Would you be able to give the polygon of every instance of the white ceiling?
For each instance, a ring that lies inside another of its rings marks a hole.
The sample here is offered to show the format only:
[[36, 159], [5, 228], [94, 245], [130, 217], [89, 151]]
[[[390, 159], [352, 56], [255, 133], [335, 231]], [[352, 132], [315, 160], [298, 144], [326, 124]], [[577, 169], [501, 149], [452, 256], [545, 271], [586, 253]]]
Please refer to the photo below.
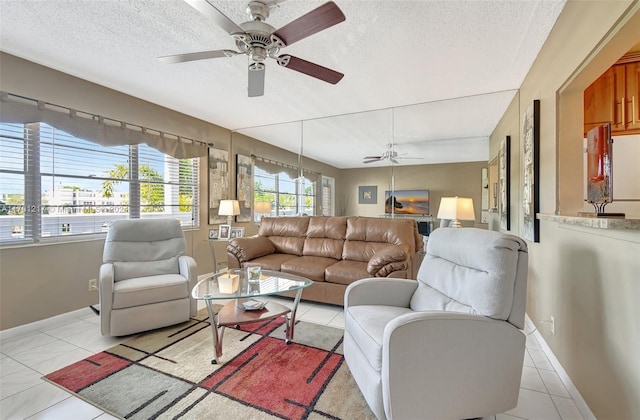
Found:
[[[344, 73], [344, 79], [334, 86], [267, 61], [265, 95], [257, 98], [247, 98], [247, 57], [241, 56], [171, 64], [159, 62], [159, 56], [207, 50], [234, 49], [230, 35], [182, 0], [80, 0], [16, 1], [0, 0], [0, 50], [193, 116], [298, 153], [302, 147], [303, 155], [340, 168], [363, 168], [362, 156], [382, 154], [387, 143], [394, 142], [397, 153], [422, 158], [401, 160], [402, 164], [488, 161], [488, 138], [521, 84], [564, 5], [564, 0], [474, 1], [395, 0], [377, 1], [334, 0], [346, 15], [346, 21], [289, 46], [281, 51]], [[325, 1], [290, 0], [278, 2], [266, 22], [278, 28], [319, 6]], [[208, 0], [237, 24], [246, 21], [246, 1]], [[389, 165], [386, 161], [369, 166]]]

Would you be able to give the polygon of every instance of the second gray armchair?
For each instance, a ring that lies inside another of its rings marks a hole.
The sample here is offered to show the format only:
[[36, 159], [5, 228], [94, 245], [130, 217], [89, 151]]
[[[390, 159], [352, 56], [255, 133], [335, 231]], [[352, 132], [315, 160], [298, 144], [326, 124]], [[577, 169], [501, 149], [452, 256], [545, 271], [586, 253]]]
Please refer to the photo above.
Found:
[[348, 366], [371, 409], [379, 419], [459, 419], [483, 417], [506, 411], [517, 406], [525, 349], [525, 336], [521, 330], [524, 326], [528, 257], [526, 243], [516, 236], [472, 228], [439, 228], [430, 234], [425, 257], [418, 272], [418, 281], [397, 279], [363, 279], [352, 284], [346, 289], [344, 308], [345, 316], [344, 355]]

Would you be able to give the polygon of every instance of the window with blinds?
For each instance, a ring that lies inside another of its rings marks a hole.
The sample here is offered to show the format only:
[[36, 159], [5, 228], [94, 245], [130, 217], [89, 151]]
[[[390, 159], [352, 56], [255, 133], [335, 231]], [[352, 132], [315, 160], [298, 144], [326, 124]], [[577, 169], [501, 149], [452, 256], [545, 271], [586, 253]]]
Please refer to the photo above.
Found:
[[20, 124], [1, 123], [0, 131], [0, 243], [17, 241], [64, 240], [70, 237], [106, 232], [109, 222], [119, 219], [134, 218], [178, 218], [184, 226], [196, 226], [198, 222], [198, 159], [177, 159], [162, 153], [144, 144], [107, 147], [75, 137], [44, 123]]
[[272, 162], [267, 162], [259, 159], [255, 161], [254, 172], [254, 203], [265, 202], [270, 203], [271, 212], [267, 214], [258, 212], [254, 212], [254, 221], [258, 222], [262, 216], [290, 216], [302, 214], [309, 215], [315, 215], [316, 195], [316, 184], [312, 175], [306, 174], [301, 179], [297, 174], [297, 169]]

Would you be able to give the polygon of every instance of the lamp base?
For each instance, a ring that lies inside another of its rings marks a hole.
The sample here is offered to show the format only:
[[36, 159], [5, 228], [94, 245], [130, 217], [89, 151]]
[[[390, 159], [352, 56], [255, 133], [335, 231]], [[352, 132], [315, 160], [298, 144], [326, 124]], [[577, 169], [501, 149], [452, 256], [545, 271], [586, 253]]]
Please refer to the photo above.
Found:
[[457, 228], [461, 228], [462, 226], [462, 225], [458, 219], [453, 219], [455, 220], [452, 220], [449, 226], [450, 227]]

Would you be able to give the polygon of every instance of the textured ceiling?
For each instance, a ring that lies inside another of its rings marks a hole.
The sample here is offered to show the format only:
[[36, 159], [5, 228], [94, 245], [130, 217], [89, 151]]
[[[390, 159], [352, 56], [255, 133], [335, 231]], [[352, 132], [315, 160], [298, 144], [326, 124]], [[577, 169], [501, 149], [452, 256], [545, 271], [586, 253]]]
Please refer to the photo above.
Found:
[[[245, 55], [175, 64], [161, 63], [159, 56], [207, 50], [235, 48], [228, 34], [182, 0], [84, 0], [14, 1], [0, 0], [0, 50], [280, 146], [297, 153], [302, 148], [304, 155], [340, 168], [362, 167], [362, 156], [383, 153], [387, 143], [394, 142], [398, 153], [421, 158], [401, 160], [402, 165], [488, 160], [488, 138], [526, 75], [564, 5], [564, 1], [540, 0], [500, 1], [370, 1], [334, 0], [346, 15], [346, 21], [289, 46], [281, 51], [345, 73], [344, 79], [334, 86], [277, 65], [272, 59], [267, 61], [265, 95], [257, 98], [247, 98], [247, 59]], [[319, 6], [324, 2], [288, 0], [275, 4], [266, 23], [278, 28]], [[237, 24], [246, 21], [245, 1], [208, 0]]]

